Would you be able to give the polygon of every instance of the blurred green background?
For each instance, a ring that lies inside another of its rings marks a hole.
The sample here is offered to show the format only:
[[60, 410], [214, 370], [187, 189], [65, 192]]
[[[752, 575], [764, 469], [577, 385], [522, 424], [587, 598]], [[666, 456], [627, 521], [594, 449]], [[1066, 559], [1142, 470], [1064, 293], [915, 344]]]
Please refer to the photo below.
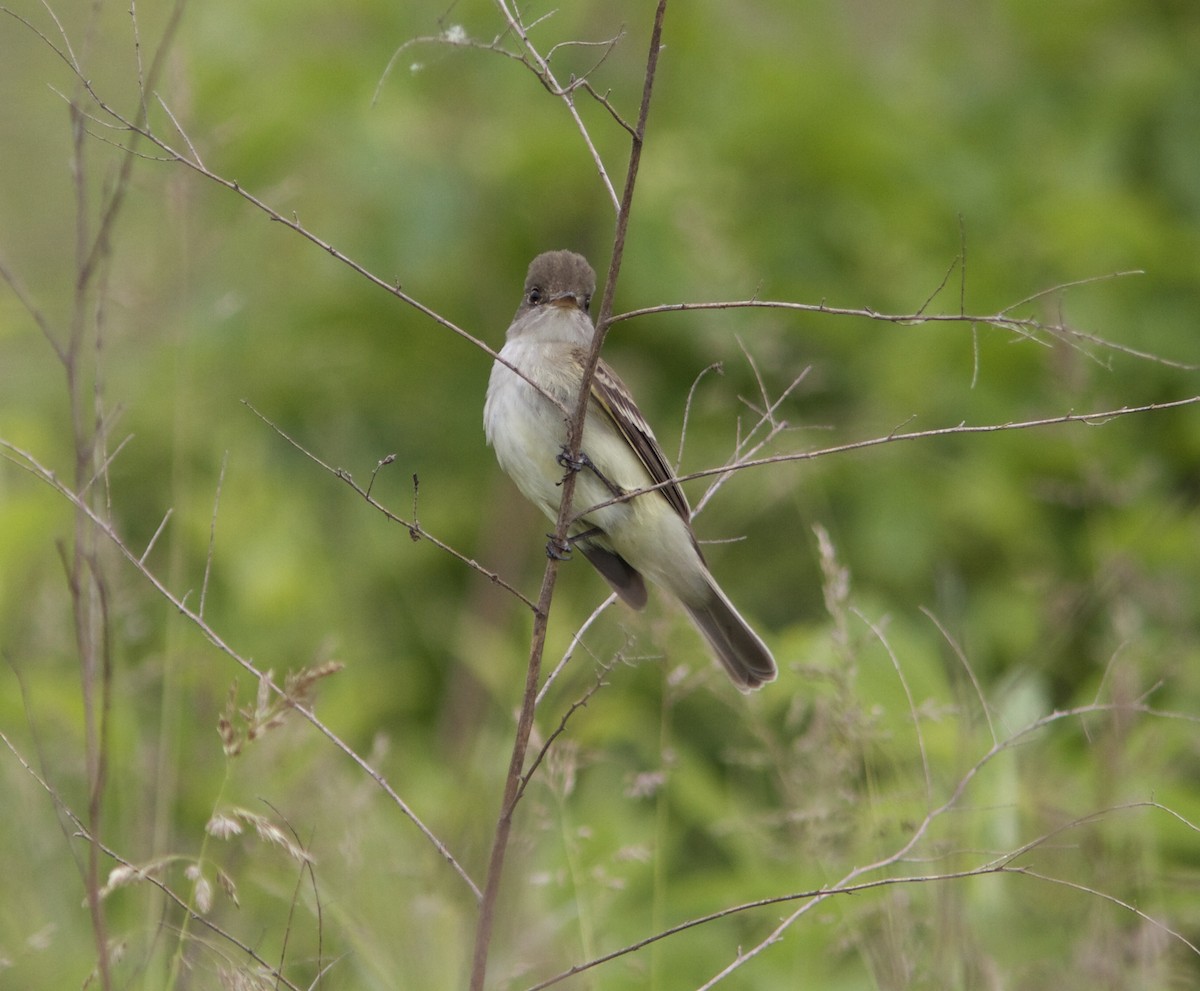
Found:
[[[1200, 411], [1187, 407], [1100, 423], [921, 441], [751, 470], [730, 478], [699, 520], [711, 563], [782, 662], [781, 679], [751, 699], [737, 695], [672, 608], [605, 612], [548, 698], [537, 728], [543, 739], [619, 650], [608, 685], [572, 718], [519, 815], [491, 972], [494, 986], [519, 988], [692, 917], [742, 902], [821, 886], [896, 852], [997, 740], [1060, 708], [1142, 701], [1179, 719], [1127, 708], [1062, 719], [1000, 751], [893, 874], [972, 868], [1092, 813], [1150, 799], [1066, 828], [1018, 863], [1067, 884], [1010, 875], [897, 886], [817, 905], [724, 987], [1192, 987], [1200, 973], [1196, 952], [1108, 895], [1200, 942], [1200, 733]], [[696, 380], [682, 460], [687, 472], [723, 463], [763, 400], [799, 383], [777, 414], [789, 424], [768, 452], [802, 451], [910, 430], [1023, 420], [1188, 398], [1200, 393], [1200, 8], [1191, 2], [705, 2], [671, 6], [616, 309], [680, 301], [762, 297], [911, 314], [933, 294], [965, 244], [965, 258], [926, 310], [989, 314], [1065, 283], [1137, 269], [1144, 272], [1043, 294], [1012, 313], [1076, 327], [1155, 361], [1085, 339], [1034, 341], [970, 322], [915, 326], [770, 310], [708, 311], [618, 323], [605, 349], [673, 455]], [[123, 154], [95, 105], [76, 186], [67, 102], [76, 80], [34, 29], [65, 45], [46, 7], [15, 0], [0, 23], [0, 259], [59, 339], [83, 320], [86, 407], [95, 381], [115, 457], [102, 507], [138, 554], [173, 510], [146, 564], [196, 608], [220, 489], [204, 616], [234, 649], [277, 675], [332, 659], [347, 666], [315, 691], [320, 718], [376, 766], [481, 884], [523, 675], [531, 618], [520, 604], [427, 541], [417, 542], [279, 437], [243, 401], [362, 485], [385, 455], [372, 495], [534, 597], [547, 527], [496, 468], [479, 423], [490, 359], [231, 193], [143, 145], [110, 238], [104, 291], [76, 300], [78, 231], [94, 232]], [[209, 167], [497, 348], [533, 254], [570, 246], [607, 268], [614, 212], [567, 112], [516, 60], [441, 44], [401, 45], [460, 25], [469, 38], [513, 49], [494, 5], [289, 2], [189, 6], [154, 88]], [[366, 776], [298, 717], [226, 759], [215, 728], [231, 694], [252, 707], [257, 685], [105, 546], [114, 666], [103, 839], [187, 897], [189, 865], [236, 882], [239, 906], [220, 893], [207, 915], [303, 986], [334, 988], [462, 988], [475, 916], [469, 890]], [[69, 504], [9, 461], [0, 464], [0, 729], [76, 813], [87, 808], [80, 667], [63, 564], [73, 536]], [[76, 839], [44, 789], [6, 752], [0, 825], [0, 988], [80, 987], [96, 964]], [[141, 883], [105, 899], [119, 987], [271, 987], [242, 953]], [[0, 286], [0, 435], [69, 481], [74, 460], [64, 367], [11, 286]], [[629, 120], [637, 113], [652, 4], [618, 2], [522, 8], [561, 81], [583, 72]], [[696, 988], [793, 910], [776, 905], [688, 931], [566, 983], [573, 988]], [[139, 68], [128, 5], [50, 4], [97, 94], [122, 114], [137, 112]], [[547, 653], [552, 664], [607, 590], [580, 560], [561, 572]], [[213, 812], [238, 807], [290, 826], [316, 859], [313, 878], [268, 839], [205, 837]], [[619, 188], [629, 141], [584, 95], [579, 108]], [[138, 4], [141, 72], [157, 51], [169, 9]], [[826, 529], [850, 590], [831, 593], [813, 526]], [[182, 148], [168, 115], [152, 100], [152, 127]]]

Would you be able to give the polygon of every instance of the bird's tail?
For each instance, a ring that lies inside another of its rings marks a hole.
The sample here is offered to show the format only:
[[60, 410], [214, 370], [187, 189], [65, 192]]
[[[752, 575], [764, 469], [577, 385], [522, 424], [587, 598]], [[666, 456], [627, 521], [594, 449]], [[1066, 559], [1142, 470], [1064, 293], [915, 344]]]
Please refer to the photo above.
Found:
[[776, 678], [777, 668], [771, 653], [763, 641], [748, 625], [710, 576], [706, 595], [698, 602], [683, 602], [694, 623], [709, 643], [732, 679], [741, 691], [748, 692]]

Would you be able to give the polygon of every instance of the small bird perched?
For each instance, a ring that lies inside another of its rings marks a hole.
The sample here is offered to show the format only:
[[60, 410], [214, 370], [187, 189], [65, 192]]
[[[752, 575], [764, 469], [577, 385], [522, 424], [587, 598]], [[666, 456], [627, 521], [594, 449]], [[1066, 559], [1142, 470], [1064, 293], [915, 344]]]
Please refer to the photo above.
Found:
[[[579, 459], [573, 462], [565, 446], [567, 427], [563, 411], [548, 396], [568, 410], [574, 409], [595, 330], [588, 312], [595, 285], [595, 274], [584, 257], [566, 250], [540, 254], [529, 266], [522, 299], [499, 355], [544, 391], [545, 396], [500, 361], [493, 363], [484, 410], [484, 431], [503, 470], [513, 479], [522, 493], [552, 519], [557, 518], [564, 469], [578, 471], [573, 504], [583, 509], [610, 502], [572, 523], [567, 546], [578, 547], [624, 602], [638, 610], [648, 601], [643, 575], [678, 598], [739, 689], [749, 691], [776, 678], [777, 670], [771, 652], [735, 609], [711, 575], [691, 529], [689, 506], [653, 433], [623, 383], [606, 363], [600, 360], [592, 382]], [[657, 485], [661, 487], [621, 501], [611, 502], [631, 492]]]

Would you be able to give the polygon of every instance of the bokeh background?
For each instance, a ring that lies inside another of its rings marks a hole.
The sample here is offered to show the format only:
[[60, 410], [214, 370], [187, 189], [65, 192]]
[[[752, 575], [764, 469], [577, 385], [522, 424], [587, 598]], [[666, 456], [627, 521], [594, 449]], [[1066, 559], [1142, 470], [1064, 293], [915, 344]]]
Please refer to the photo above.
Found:
[[[863, 878], [966, 870], [1053, 833], [1017, 862], [1038, 875], [902, 884], [818, 904], [724, 987], [1186, 988], [1200, 976], [1200, 883], [1200, 411], [1187, 407], [1093, 423], [926, 440], [753, 469], [729, 479], [696, 523], [717, 574], [781, 659], [781, 679], [752, 699], [737, 695], [672, 608], [604, 612], [547, 700], [537, 730], [543, 740], [613, 659], [606, 686], [570, 719], [519, 814], [491, 970], [494, 986], [520, 988], [690, 918], [746, 901], [817, 888], [895, 853], [977, 762], [998, 750], [904, 862]], [[803, 451], [911, 430], [1023, 420], [1184, 399], [1200, 393], [1200, 10], [1193, 2], [704, 2], [671, 6], [616, 309], [687, 300], [784, 299], [888, 312], [997, 313], [1064, 322], [1097, 338], [1036, 339], [974, 322], [913, 325], [771, 310], [708, 311], [618, 323], [605, 349], [674, 455], [690, 397], [682, 470], [722, 464], [764, 403], [792, 386], [770, 454]], [[172, 510], [146, 564], [204, 617], [235, 650], [278, 676], [333, 660], [346, 666], [314, 689], [318, 716], [378, 769], [481, 883], [528, 650], [529, 611], [458, 560], [409, 535], [284, 440], [244, 404], [363, 485], [384, 457], [372, 495], [534, 596], [547, 527], [496, 468], [479, 423], [491, 359], [244, 201], [142, 143], [109, 240], [103, 287], [77, 299], [79, 231], [94, 236], [124, 154], [100, 107], [75, 158], [67, 106], [77, 81], [47, 42], [74, 51], [99, 97], [128, 116], [169, 21], [165, 4], [128, 4], [14, 0], [0, 20], [0, 260], [59, 341], [81, 320], [83, 393], [108, 416], [109, 484], [96, 503], [139, 554]], [[448, 34], [516, 50], [491, 3], [269, 2], [188, 6], [150, 98], [152, 127], [181, 148], [164, 103], [208, 166], [497, 348], [534, 253], [570, 246], [607, 268], [615, 213], [564, 107], [518, 62], [493, 52], [411, 40]], [[114, 666], [101, 832], [109, 847], [195, 901], [197, 871], [216, 891], [205, 914], [306, 988], [462, 988], [475, 916], [469, 890], [366, 775], [294, 714], [227, 758], [216, 727], [229, 705], [253, 708], [258, 686], [101, 542]], [[74, 537], [70, 504], [9, 459], [0, 468], [0, 729], [64, 804], [83, 815], [88, 801], [80, 664], [63, 561]], [[0, 987], [81, 987], [96, 964], [78, 837], [47, 792], [7, 749], [0, 759]], [[274, 987], [239, 950], [142, 883], [104, 899], [119, 987]], [[0, 286], [0, 436], [68, 480], [75, 461], [64, 366], [11, 285]], [[652, 4], [615, 2], [522, 7], [561, 81], [583, 72], [628, 120], [637, 113]], [[572, 988], [698, 988], [792, 909], [775, 905], [690, 930], [565, 983]], [[547, 657], [555, 662], [607, 590], [581, 561], [560, 574]], [[618, 187], [629, 140], [600, 107], [581, 94], [578, 106]], [[312, 875], [249, 816], [262, 816], [312, 852]], [[206, 822], [243, 808], [241, 836], [210, 836]], [[1087, 705], [1100, 707], [1013, 738], [1037, 718]]]

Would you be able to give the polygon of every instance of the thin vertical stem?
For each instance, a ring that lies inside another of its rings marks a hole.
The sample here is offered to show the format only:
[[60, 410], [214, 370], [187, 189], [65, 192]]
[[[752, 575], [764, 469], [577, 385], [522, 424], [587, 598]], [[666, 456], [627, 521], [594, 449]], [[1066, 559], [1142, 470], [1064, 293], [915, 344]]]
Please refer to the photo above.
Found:
[[[558, 561], [551, 557], [547, 563], [536, 609], [524, 693], [479, 911], [474, 947], [470, 991], [483, 991], [489, 951], [494, 927], [496, 903], [515, 810], [521, 794], [522, 775], [532, 728], [551, 603], [558, 572]], [[629, 165], [615, 231], [613, 251], [591, 352], [584, 370], [579, 397], [568, 430], [568, 447], [575, 455], [579, 452], [592, 381], [611, 314], [616, 281], [620, 268], [661, 43], [662, 28], [667, 0], [659, 0], [652, 31], [641, 105], [632, 143]], [[572, 504], [576, 473], [568, 472], [563, 481], [559, 513], [555, 528], [556, 538], [564, 540], [573, 514]]]

